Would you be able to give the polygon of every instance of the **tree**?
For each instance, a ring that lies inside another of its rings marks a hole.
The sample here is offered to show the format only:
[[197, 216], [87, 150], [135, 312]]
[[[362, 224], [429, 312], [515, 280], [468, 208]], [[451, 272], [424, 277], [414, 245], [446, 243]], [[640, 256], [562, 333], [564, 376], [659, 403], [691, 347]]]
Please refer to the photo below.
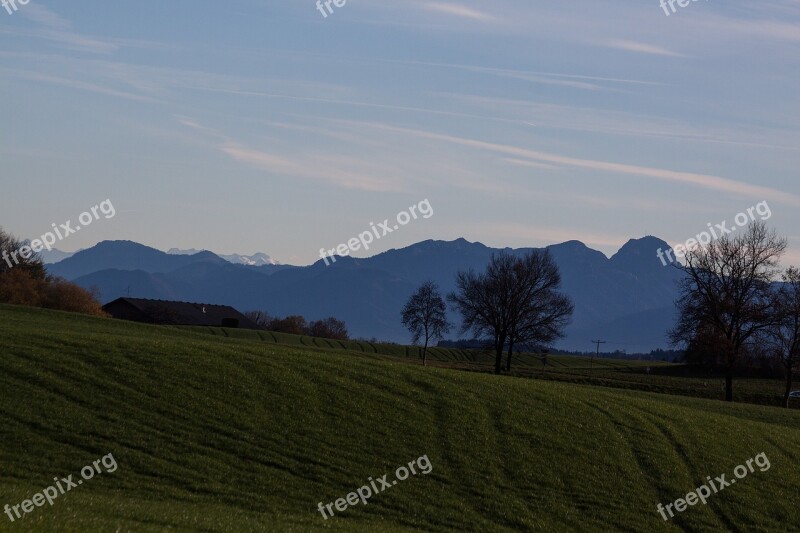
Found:
[[768, 230], [764, 221], [755, 221], [745, 231], [734, 235], [724, 235], [714, 242], [687, 252], [684, 266], [676, 265], [687, 274], [680, 282], [680, 295], [676, 303], [679, 315], [676, 325], [668, 334], [674, 346], [686, 344], [701, 335], [720, 339], [724, 356], [726, 378], [725, 393], [726, 401], [733, 401], [733, 370], [747, 343], [753, 341], [761, 331], [774, 325], [778, 318], [772, 305], [771, 283], [776, 274], [779, 260], [786, 248], [786, 240], [778, 237], [774, 230]]
[[538, 344], [547, 345], [562, 337], [564, 328], [569, 324], [574, 307], [569, 298], [558, 292], [561, 281], [560, 273], [557, 265], [548, 251], [535, 250], [514, 261], [511, 271], [513, 277], [512, 282], [514, 289], [511, 294], [511, 308], [506, 371], [510, 373], [514, 344]]
[[16, 270], [17, 272], [22, 271], [27, 272], [33, 280], [45, 281], [47, 275], [44, 263], [39, 254], [35, 253], [28, 249], [24, 255], [19, 251], [26, 247], [26, 243], [21, 241], [0, 228], [0, 275]]
[[450, 325], [446, 317], [446, 305], [438, 290], [438, 286], [433, 281], [427, 281], [421, 285], [409, 299], [402, 311], [402, 323], [412, 334], [412, 343], [416, 344], [424, 338], [422, 357], [424, 367], [426, 364], [426, 354], [430, 340], [440, 338], [450, 331]]
[[490, 337], [496, 356], [495, 365], [495, 373], [500, 374], [503, 349], [505, 345], [509, 328], [505, 298], [500, 289], [498, 282], [490, 277], [488, 273], [478, 273], [470, 271], [459, 271], [456, 276], [456, 291], [449, 294], [448, 299], [460, 313], [462, 318], [462, 334], [471, 331], [476, 338]]
[[330, 317], [325, 319], [311, 322], [307, 329], [307, 334], [311, 336], [316, 337], [337, 340], [349, 340], [349, 336], [345, 322], [332, 317]]
[[103, 310], [99, 300], [99, 292], [96, 288], [91, 290], [87, 290], [62, 278], [51, 278], [43, 297], [42, 307], [97, 316], [108, 316]]
[[303, 335], [306, 333], [307, 325], [304, 317], [297, 315], [292, 315], [282, 319], [274, 318], [266, 328], [271, 331], [280, 332], [298, 335]]
[[704, 367], [710, 373], [725, 365], [725, 359], [727, 351], [725, 348], [727, 341], [718, 331], [707, 326], [699, 326], [685, 348], [682, 359], [687, 365], [698, 367]]
[[249, 311], [245, 313], [245, 316], [257, 325], [265, 329], [266, 329], [272, 320], [267, 311]]
[[777, 323], [767, 330], [768, 345], [783, 368], [785, 374], [786, 384], [782, 407], [789, 408], [789, 396], [792, 390], [793, 374], [800, 366], [800, 269], [791, 266], [783, 275], [783, 283], [777, 290], [775, 296], [775, 304], [779, 317]]
[[447, 296], [462, 316], [462, 332], [472, 331], [478, 337], [488, 336], [492, 339], [495, 352], [495, 373], [500, 374], [502, 367], [502, 357], [505, 346], [509, 346], [509, 360], [506, 368], [510, 370], [510, 360], [514, 344], [521, 342], [550, 342], [561, 335], [573, 311], [573, 306], [567, 297], [557, 292], [560, 282], [560, 273], [548, 251], [532, 250], [522, 257], [517, 257], [506, 252], [493, 255], [484, 273], [478, 274], [471, 270], [459, 272], [456, 277], [456, 291]]
[[40, 307], [100, 316], [106, 316], [99, 303], [97, 290], [88, 291], [77, 285], [60, 278], [51, 277], [47, 273], [41, 257], [26, 248], [26, 244], [0, 229], [0, 302], [16, 305]]

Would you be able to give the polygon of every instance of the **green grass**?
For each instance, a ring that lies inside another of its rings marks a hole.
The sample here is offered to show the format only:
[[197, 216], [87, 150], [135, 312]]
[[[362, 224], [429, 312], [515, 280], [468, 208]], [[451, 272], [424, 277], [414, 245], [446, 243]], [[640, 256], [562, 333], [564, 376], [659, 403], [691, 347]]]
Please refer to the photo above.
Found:
[[[540, 354], [523, 353], [514, 355], [512, 362], [512, 376], [564, 382], [714, 399], [724, 399], [723, 378], [692, 375], [692, 370], [680, 365], [658, 361], [627, 360], [559, 355], [548, 355], [546, 368]], [[227, 329], [215, 327], [184, 327], [185, 330], [201, 334], [244, 339], [291, 346], [318, 347], [362, 353], [377, 354], [420, 362], [422, 349], [417, 346], [406, 346], [358, 341], [336, 341], [274, 332]], [[433, 347], [428, 352], [429, 363], [434, 366], [481, 372], [493, 372], [495, 355], [489, 350], [452, 349]], [[782, 379], [735, 379], [734, 401], [762, 405], [781, 406], [785, 385]], [[793, 401], [789, 406], [800, 410], [800, 401]], [[652, 372], [645, 373], [648, 366]], [[685, 370], [688, 375], [681, 375]]]
[[[395, 344], [366, 342], [357, 340], [339, 341], [277, 332], [209, 327], [180, 326], [179, 329], [196, 333], [232, 338], [243, 339], [290, 346], [315, 347], [383, 355], [414, 360], [421, 360], [423, 349], [419, 346], [408, 346]], [[549, 355], [548, 364], [553, 368], [587, 369], [618, 369], [643, 368], [647, 366], [669, 366], [671, 363], [610, 359], [592, 359], [585, 357], [558, 355]], [[453, 363], [472, 367], [476, 369], [493, 369], [495, 357], [491, 351], [483, 350], [429, 347], [427, 357], [433, 363]], [[515, 354], [512, 361], [514, 368], [537, 369], [542, 368], [542, 359], [540, 354], [521, 353]]]
[[[12, 531], [159, 531], [170, 527], [178, 531], [305, 531], [324, 528], [343, 531], [682, 530], [746, 530], [783, 531], [799, 522], [800, 413], [775, 408], [501, 376], [422, 366], [368, 351], [282, 345], [251, 338], [135, 324], [0, 305], [0, 505], [15, 504], [110, 452], [119, 464], [117, 472], [103, 474], [13, 524], [0, 514], [0, 529]], [[771, 459], [771, 470], [755, 473], [710, 498], [708, 506], [693, 507], [666, 523], [656, 514], [656, 505], [678, 499], [710, 477], [732, 472], [734, 467], [763, 451]], [[317, 511], [317, 501], [328, 503], [389, 472], [425, 454], [434, 466], [430, 475], [413, 477], [325, 522]]]

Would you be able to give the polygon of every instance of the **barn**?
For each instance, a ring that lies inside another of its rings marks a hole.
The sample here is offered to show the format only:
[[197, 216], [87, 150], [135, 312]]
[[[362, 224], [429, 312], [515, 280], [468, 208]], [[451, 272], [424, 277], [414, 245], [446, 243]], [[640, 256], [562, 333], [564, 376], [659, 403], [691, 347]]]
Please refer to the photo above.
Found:
[[261, 329], [256, 324], [231, 306], [161, 300], [144, 299], [121, 297], [103, 306], [103, 310], [114, 318], [144, 323], [166, 325], [205, 326], [212, 326], [249, 329]]

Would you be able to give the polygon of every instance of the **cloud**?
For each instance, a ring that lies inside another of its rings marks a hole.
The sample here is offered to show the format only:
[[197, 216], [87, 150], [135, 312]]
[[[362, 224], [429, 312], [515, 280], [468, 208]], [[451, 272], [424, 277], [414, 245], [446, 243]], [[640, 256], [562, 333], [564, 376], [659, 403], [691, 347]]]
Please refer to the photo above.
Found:
[[483, 12], [463, 5], [454, 3], [434, 2], [426, 2], [423, 6], [424, 9], [468, 19], [483, 22], [493, 22], [499, 20], [494, 16]]
[[118, 50], [119, 46], [113, 43], [78, 34], [72, 31], [72, 25], [70, 21], [51, 10], [37, 3], [30, 3], [20, 10], [24, 17], [34, 22], [40, 28], [27, 30], [15, 30], [7, 32], [52, 41], [73, 50], [107, 54]]
[[302, 161], [263, 151], [251, 149], [232, 141], [228, 141], [219, 146], [220, 150], [236, 161], [276, 174], [310, 179], [327, 183], [342, 188], [378, 192], [396, 192], [400, 190], [397, 180], [389, 179], [382, 179], [372, 175], [354, 170], [342, 170], [346, 167], [356, 167], [361, 162], [340, 156], [303, 156]]
[[523, 166], [532, 168], [545, 169], [553, 169], [558, 168], [553, 165], [548, 164], [544, 163], [522, 160], [511, 158], [503, 158], [502, 160], [509, 163], [519, 166]]
[[117, 90], [93, 83], [40, 73], [11, 69], [0, 67], [0, 70], [10, 76], [28, 80], [58, 85], [105, 95], [118, 97], [141, 102], [158, 102], [155, 99], [125, 91]]
[[424, 131], [378, 124], [365, 123], [365, 126], [408, 134], [467, 147], [490, 151], [496, 153], [534, 161], [620, 174], [647, 177], [670, 182], [681, 183], [703, 188], [750, 198], [757, 198], [800, 207], [800, 196], [776, 189], [737, 181], [717, 176], [620, 163], [578, 158], [471, 139]]
[[[703, 24], [707, 27], [713, 27], [717, 29], [717, 35], [731, 34], [730, 37], [749, 38], [755, 41], [773, 41], [800, 42], [800, 27], [795, 20], [791, 21], [760, 19], [751, 18], [745, 20], [728, 18], [720, 16], [709, 15], [696, 23]], [[795, 18], [798, 13], [794, 13]]]
[[633, 52], [654, 55], [674, 57], [687, 57], [683, 55], [661, 47], [644, 43], [624, 40], [614, 40], [610, 41], [603, 41], [599, 43], [602, 46]]
[[21, 12], [24, 17], [35, 22], [40, 25], [54, 29], [67, 30], [71, 29], [72, 25], [68, 20], [38, 3], [32, 3], [27, 6]]

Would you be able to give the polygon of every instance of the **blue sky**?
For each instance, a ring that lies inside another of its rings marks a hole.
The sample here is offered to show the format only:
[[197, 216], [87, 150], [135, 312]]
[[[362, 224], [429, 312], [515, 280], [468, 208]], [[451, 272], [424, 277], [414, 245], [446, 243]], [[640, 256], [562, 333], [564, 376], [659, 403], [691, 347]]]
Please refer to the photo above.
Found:
[[324, 19], [313, 1], [187, 0], [121, 2], [32, 0], [11, 14], [0, 8], [0, 225], [20, 237], [33, 238], [109, 197], [118, 212], [113, 219], [98, 221], [57, 245], [71, 251], [108, 239], [130, 239], [158, 248], [206, 248], [222, 253], [262, 251], [285, 263], [307, 264], [318, 259], [320, 247], [331, 248], [427, 197], [435, 212], [431, 219], [416, 221], [381, 239], [369, 254], [425, 240], [465, 238], [492, 246], [539, 246], [577, 239], [610, 255], [630, 238], [652, 234], [676, 244], [765, 200], [774, 214], [768, 223], [791, 240], [786, 262], [800, 263], [800, 75], [800, 1], [700, 1], [666, 16], [656, 0], [485, 1], [351, 0]]

